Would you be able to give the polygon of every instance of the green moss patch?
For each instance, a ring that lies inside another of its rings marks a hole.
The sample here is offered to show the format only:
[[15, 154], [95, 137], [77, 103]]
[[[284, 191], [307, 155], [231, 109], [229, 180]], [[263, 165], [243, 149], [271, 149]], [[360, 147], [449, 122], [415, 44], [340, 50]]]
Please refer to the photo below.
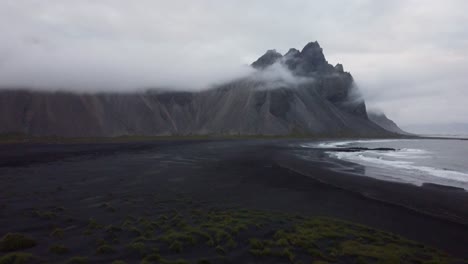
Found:
[[87, 257], [77, 256], [71, 258], [66, 261], [66, 264], [87, 264], [89, 262]]
[[106, 244], [102, 244], [104, 245], [100, 245], [96, 250], [96, 254], [111, 254], [115, 252], [115, 249], [112, 247]]
[[134, 242], [127, 245], [126, 248], [131, 254], [135, 254], [141, 256], [145, 256], [147, 252], [147, 248], [145, 244], [146, 243], [140, 242]]
[[33, 255], [29, 253], [17, 252], [13, 252], [0, 257], [0, 264], [22, 264], [31, 263], [32, 261], [36, 261], [39, 259]]
[[329, 262], [358, 263], [444, 263], [448, 260], [448, 256], [436, 250], [427, 248], [419, 244], [391, 234], [366, 227], [337, 220], [325, 218], [311, 218], [307, 219], [300, 219], [293, 221], [294, 225], [286, 230], [279, 230], [271, 237], [267, 239], [250, 239], [250, 253], [258, 257], [285, 257], [291, 262], [295, 261], [297, 255], [310, 257], [315, 261]]
[[[458, 263], [454, 259], [443, 253], [393, 234], [352, 223], [329, 218], [303, 216], [261, 211], [236, 209], [226, 210], [213, 209], [201, 210], [188, 207], [177, 211], [169, 209], [159, 215], [145, 215], [145, 217], [128, 217], [108, 223], [99, 223], [93, 219], [81, 226], [82, 230], [68, 231], [64, 235], [61, 229], [56, 229], [49, 235], [59, 238], [74, 232], [79, 234], [86, 230], [90, 233], [88, 237], [82, 237], [85, 243], [93, 243], [97, 246], [82, 254], [91, 256], [89, 262], [105, 259], [112, 263], [112, 256], [124, 259], [130, 262], [174, 264], [179, 263], [219, 263], [241, 261], [256, 263], [373, 263], [377, 264], [400, 263]], [[21, 234], [8, 234], [1, 239], [1, 248], [5, 251], [14, 251], [35, 246], [35, 241]], [[54, 245], [49, 248], [49, 253], [60, 255], [69, 253], [68, 248], [61, 245]], [[88, 257], [74, 257], [66, 263], [87, 263]], [[131, 241], [127, 244], [119, 244], [118, 241]]]
[[25, 235], [18, 233], [9, 233], [2, 237], [0, 241], [0, 251], [13, 251], [30, 248], [35, 246], [36, 245], [36, 241], [29, 237]]
[[62, 239], [64, 235], [64, 230], [61, 228], [55, 228], [50, 234], [50, 236], [55, 238]]
[[69, 253], [69, 249], [66, 247], [62, 245], [51, 245], [53, 246], [49, 247], [49, 252], [55, 254], [59, 255], [63, 255]]

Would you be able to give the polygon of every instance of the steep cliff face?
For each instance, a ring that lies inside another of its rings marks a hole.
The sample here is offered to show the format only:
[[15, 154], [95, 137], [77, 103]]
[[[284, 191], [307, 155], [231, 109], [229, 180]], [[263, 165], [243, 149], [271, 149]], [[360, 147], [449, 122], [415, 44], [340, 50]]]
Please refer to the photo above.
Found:
[[386, 130], [389, 131], [393, 132], [397, 134], [408, 135], [410, 135], [410, 133], [403, 131], [396, 123], [391, 120], [383, 113], [378, 113], [370, 112], [369, 111], [368, 116], [370, 120]]
[[[321, 48], [316, 41], [306, 45], [302, 51], [292, 49], [283, 56], [272, 49], [252, 64], [258, 71], [253, 75], [201, 92], [163, 92], [156, 90], [138, 93], [105, 93], [87, 94], [21, 91], [15, 90], [0, 90], [0, 133], [19, 133], [40, 136], [54, 135], [72, 137], [136, 135], [208, 135], [212, 134], [237, 135], [286, 135], [295, 134], [329, 136], [379, 136], [392, 134], [368, 119], [365, 102], [354, 97], [356, 92], [351, 74], [344, 71], [341, 65], [331, 66], [326, 60]], [[289, 80], [271, 80], [271, 75], [261, 75], [279, 67], [287, 72]]]

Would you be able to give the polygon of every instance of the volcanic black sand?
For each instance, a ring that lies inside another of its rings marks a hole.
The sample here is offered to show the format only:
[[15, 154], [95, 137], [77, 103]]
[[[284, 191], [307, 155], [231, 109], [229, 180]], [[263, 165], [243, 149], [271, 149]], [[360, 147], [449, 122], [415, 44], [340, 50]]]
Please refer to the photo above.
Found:
[[147, 142], [75, 144], [0, 144], [0, 237], [1, 263], [20, 263], [11, 260], [30, 259], [24, 263], [110, 263], [118, 259], [130, 263], [313, 263], [458, 263], [468, 258], [468, 193], [462, 190], [428, 185], [422, 187], [386, 182], [351, 174], [366, 169], [360, 166], [341, 163], [328, 158], [320, 150], [305, 150], [299, 147], [299, 140], [168, 140]]

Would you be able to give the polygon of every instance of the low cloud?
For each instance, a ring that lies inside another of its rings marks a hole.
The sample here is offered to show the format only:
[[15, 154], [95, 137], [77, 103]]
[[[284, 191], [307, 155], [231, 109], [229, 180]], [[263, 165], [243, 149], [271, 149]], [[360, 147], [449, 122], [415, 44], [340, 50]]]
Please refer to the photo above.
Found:
[[261, 70], [256, 70], [247, 77], [249, 79], [255, 82], [259, 82], [261, 84], [256, 88], [261, 89], [273, 89], [280, 88], [284, 87], [295, 88], [303, 84], [310, 83], [315, 81], [312, 77], [303, 77], [295, 75], [289, 70], [287, 66], [280, 62], [277, 62]]
[[[468, 80], [466, 73], [468, 66], [468, 17], [466, 13], [468, 2], [464, 0], [429, 1], [411, 0], [377, 1], [371, 0], [352, 0], [311, 1], [305, 0], [272, 2], [267, 0], [251, 1], [244, 0], [230, 1], [173, 1], [151, 0], [131, 1], [121, 0], [81, 1], [63, 0], [5, 0], [0, 2], [0, 87], [28, 87], [33, 89], [93, 91], [129, 91], [158, 87], [189, 90], [206, 89], [213, 85], [255, 73], [248, 65], [267, 50], [274, 48], [283, 53], [292, 47], [301, 47], [310, 41], [318, 40], [331, 64], [342, 63], [353, 75], [369, 107], [381, 109], [399, 124], [436, 123], [443, 119], [467, 123]], [[274, 74], [280, 74], [283, 82], [291, 78], [279, 69], [271, 69]]]
[[34, 44], [24, 43], [25, 47], [21, 51], [9, 57], [4, 58], [0, 64], [0, 85], [4, 87], [26, 87], [43, 90], [68, 90], [89, 92], [94, 91], [129, 91], [153, 88], [159, 88], [189, 90], [205, 89], [214, 84], [224, 82], [250, 74], [252, 71], [248, 65], [241, 64], [238, 60], [210, 54], [202, 54], [184, 47], [176, 51], [172, 48], [132, 41], [113, 43], [98, 41], [82, 41], [78, 43], [64, 43], [48, 48], [46, 43], [40, 43]]

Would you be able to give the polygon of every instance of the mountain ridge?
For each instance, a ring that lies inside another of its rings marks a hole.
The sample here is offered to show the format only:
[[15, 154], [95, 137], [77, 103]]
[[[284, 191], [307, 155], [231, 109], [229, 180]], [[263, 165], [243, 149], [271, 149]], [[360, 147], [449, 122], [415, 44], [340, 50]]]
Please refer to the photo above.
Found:
[[[226, 83], [210, 89], [196, 92], [166, 91], [151, 90], [124, 94], [113, 93], [80, 94], [61, 92], [44, 92], [21, 90], [0, 90], [0, 133], [18, 133], [36, 136], [55, 136], [76, 137], [138, 135], [284, 135], [298, 134], [316, 136], [390, 136], [395, 134], [377, 125], [368, 119], [365, 101], [351, 97], [358, 90], [350, 73], [343, 71], [342, 65], [333, 66], [328, 63], [318, 42], [310, 42], [300, 51], [292, 49], [284, 56], [274, 50], [269, 50], [251, 65], [256, 69], [255, 74]], [[281, 71], [288, 78], [276, 77], [277, 71]]]

